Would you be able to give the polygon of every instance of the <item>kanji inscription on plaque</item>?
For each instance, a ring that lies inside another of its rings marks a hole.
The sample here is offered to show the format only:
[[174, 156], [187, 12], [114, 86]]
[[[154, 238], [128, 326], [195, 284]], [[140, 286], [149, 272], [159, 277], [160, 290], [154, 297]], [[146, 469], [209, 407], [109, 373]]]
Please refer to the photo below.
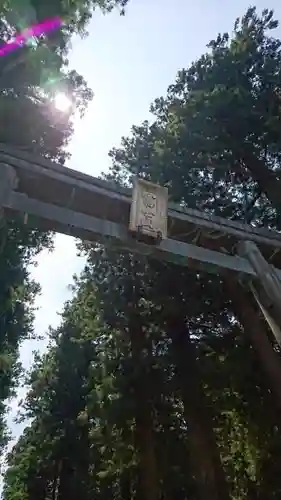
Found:
[[130, 231], [139, 233], [157, 239], [165, 239], [167, 236], [167, 216], [168, 194], [167, 188], [136, 178], [134, 183], [129, 226]]

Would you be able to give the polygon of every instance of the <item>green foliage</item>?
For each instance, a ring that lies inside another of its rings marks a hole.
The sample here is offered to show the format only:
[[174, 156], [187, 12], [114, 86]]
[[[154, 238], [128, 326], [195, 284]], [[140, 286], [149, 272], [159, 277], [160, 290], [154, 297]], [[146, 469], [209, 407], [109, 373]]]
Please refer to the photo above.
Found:
[[[32, 305], [35, 294], [38, 290], [38, 286], [30, 280], [26, 266], [31, 260], [42, 248], [50, 245], [50, 239], [48, 235], [29, 230], [20, 220], [2, 225], [0, 230], [1, 242], [0, 265], [0, 302], [1, 306], [0, 325], [0, 414], [3, 419], [5, 407], [4, 403], [7, 398], [13, 394], [17, 384], [20, 367], [18, 363], [18, 349], [21, 342], [33, 333], [33, 312]], [[0, 433], [0, 444], [5, 435]]]
[[[22, 491], [26, 490], [26, 498], [38, 498], [38, 491], [50, 492], [58, 488], [58, 498], [76, 498], [79, 493], [86, 499], [98, 494], [101, 482], [108, 486], [108, 477], [114, 477], [116, 465], [107, 451], [114, 435], [118, 446], [118, 427], [110, 415], [112, 406], [116, 406], [116, 393], [114, 377], [112, 373], [107, 374], [108, 367], [119, 363], [113, 353], [109, 359], [105, 358], [106, 349], [115, 344], [109, 330], [101, 325], [96, 312], [95, 289], [86, 281], [80, 287], [75, 298], [65, 309], [61, 327], [56, 331], [51, 333], [51, 344], [48, 354], [38, 359], [29, 380], [31, 388], [25, 404], [26, 413], [34, 419], [27, 438], [23, 437], [11, 458], [13, 465], [9, 470], [5, 497], [13, 499], [18, 493], [18, 485]], [[36, 439], [41, 441], [40, 446], [26, 454], [21, 451], [26, 446], [30, 447], [30, 434], [36, 431]], [[121, 450], [126, 458], [128, 452], [121, 442]], [[21, 472], [19, 481], [18, 467]], [[34, 462], [34, 452], [37, 458]]]
[[[91, 0], [87, 1], [83, 0], [50, 0], [48, 3], [43, 0], [2, 0], [2, 11], [10, 24], [15, 26], [19, 31], [35, 23], [56, 17], [60, 17], [64, 24], [64, 26], [58, 38], [58, 35], [48, 37], [50, 41], [55, 42], [56, 48], [64, 49], [70, 38], [74, 33], [85, 34], [85, 29], [92, 15], [93, 11], [99, 8], [105, 13], [111, 11], [115, 8], [119, 9], [121, 14], [124, 14], [124, 10], [129, 0]], [[60, 43], [57, 43], [59, 39]]]
[[[73, 119], [75, 111], [83, 115], [92, 94], [83, 77], [74, 70], [69, 71], [66, 64], [67, 42], [71, 33], [80, 30], [78, 19], [67, 33], [58, 32], [59, 39], [36, 39], [34, 43], [0, 58], [0, 143], [5, 143], [29, 150], [55, 161], [64, 162], [67, 157], [66, 147], [73, 132]], [[30, 281], [28, 266], [42, 248], [51, 247], [51, 236], [33, 230], [20, 218], [5, 224], [0, 213], [0, 267], [1, 271], [0, 308], [0, 448], [5, 442], [7, 437], [5, 430], [5, 404], [8, 398], [13, 395], [17, 385], [20, 368], [18, 360], [19, 348], [21, 342], [33, 333], [33, 303], [35, 295], [38, 291], [38, 286]], [[46, 6], [46, 2], [38, 2], [34, 5], [38, 11], [34, 18], [24, 2], [11, 3], [7, 2], [0, 5], [0, 40], [4, 42], [10, 39], [18, 29], [22, 29], [41, 16], [39, 10]], [[55, 107], [52, 101], [54, 94], [59, 91], [63, 91], [73, 100], [73, 106], [69, 113], [60, 113]], [[54, 9], [49, 15], [55, 15], [55, 4]], [[61, 43], [62, 38], [65, 42], [64, 47]]]

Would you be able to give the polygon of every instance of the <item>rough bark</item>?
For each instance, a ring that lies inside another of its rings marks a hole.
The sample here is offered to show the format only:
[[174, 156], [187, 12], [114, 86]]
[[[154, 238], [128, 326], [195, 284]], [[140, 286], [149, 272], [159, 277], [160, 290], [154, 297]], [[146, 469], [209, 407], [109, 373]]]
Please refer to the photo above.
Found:
[[229, 500], [230, 498], [224, 472], [221, 461], [212, 424], [212, 417], [199, 379], [196, 360], [196, 353], [185, 324], [177, 321], [169, 325], [170, 336], [172, 340], [173, 349], [177, 373], [178, 385], [181, 391], [189, 438], [191, 456], [199, 498], [202, 500]]

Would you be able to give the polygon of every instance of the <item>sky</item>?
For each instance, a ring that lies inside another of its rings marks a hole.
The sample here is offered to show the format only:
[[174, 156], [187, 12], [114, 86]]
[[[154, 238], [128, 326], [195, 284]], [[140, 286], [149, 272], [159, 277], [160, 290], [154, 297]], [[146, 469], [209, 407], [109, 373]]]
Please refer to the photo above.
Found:
[[[122, 136], [129, 135], [131, 127], [151, 118], [149, 114], [149, 107], [155, 98], [165, 95], [168, 85], [173, 82], [178, 71], [205, 52], [207, 43], [220, 32], [231, 31], [236, 18], [242, 15], [250, 4], [249, 0], [238, 0], [234, 2], [218, 0], [198, 0], [194, 2], [187, 0], [130, 0], [125, 17], [120, 17], [117, 12], [104, 16], [96, 11], [89, 26], [89, 36], [85, 39], [74, 39], [69, 64], [85, 77], [95, 96], [84, 119], [76, 123], [74, 136], [69, 149], [73, 156], [67, 165], [72, 168], [96, 176], [110, 167], [108, 152], [112, 147], [118, 147]], [[55, 327], [59, 322], [59, 315], [64, 303], [71, 295], [69, 288], [73, 274], [78, 273], [83, 269], [84, 261], [76, 255], [75, 241], [68, 236], [56, 235], [54, 253], [42, 252], [38, 259], [37, 266], [31, 268], [32, 276], [40, 283], [42, 290], [36, 304], [38, 308], [35, 323], [35, 332], [46, 337], [39, 342], [28, 341], [21, 347], [21, 359], [26, 369], [31, 366], [34, 349], [45, 350], [47, 343], [46, 333], [49, 325]], [[256, 0], [255, 4], [260, 11], [264, 8], [273, 8], [277, 18], [281, 20], [281, 3], [276, 0]], [[17, 411], [18, 399], [11, 402], [9, 424], [15, 439], [19, 436], [23, 426], [16, 425], [13, 421]], [[23, 388], [19, 392], [19, 399], [25, 393]]]

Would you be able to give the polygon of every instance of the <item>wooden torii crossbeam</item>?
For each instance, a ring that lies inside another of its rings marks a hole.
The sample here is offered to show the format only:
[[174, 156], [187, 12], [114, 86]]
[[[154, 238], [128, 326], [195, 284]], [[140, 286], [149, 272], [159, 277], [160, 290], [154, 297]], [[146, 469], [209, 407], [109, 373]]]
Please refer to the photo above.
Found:
[[[12, 217], [16, 214], [27, 214], [31, 225], [46, 230], [51, 230], [90, 241], [111, 242], [122, 248], [179, 265], [214, 273], [231, 273], [239, 276], [243, 275], [253, 283], [255, 296], [269, 323], [274, 324], [275, 331], [281, 324], [281, 271], [266, 262], [274, 251], [278, 253], [281, 249], [281, 236], [278, 232], [248, 225], [179, 206], [171, 203], [167, 204], [167, 189], [139, 180], [133, 190], [87, 175], [34, 155], [0, 144], [0, 207], [6, 217]], [[147, 222], [138, 225], [137, 220], [145, 217]], [[142, 203], [146, 204], [145, 213], [139, 204], [143, 195]], [[274, 332], [281, 344], [281, 334]], [[153, 203], [159, 210], [153, 213]], [[155, 230], [155, 220], [158, 225]]]

